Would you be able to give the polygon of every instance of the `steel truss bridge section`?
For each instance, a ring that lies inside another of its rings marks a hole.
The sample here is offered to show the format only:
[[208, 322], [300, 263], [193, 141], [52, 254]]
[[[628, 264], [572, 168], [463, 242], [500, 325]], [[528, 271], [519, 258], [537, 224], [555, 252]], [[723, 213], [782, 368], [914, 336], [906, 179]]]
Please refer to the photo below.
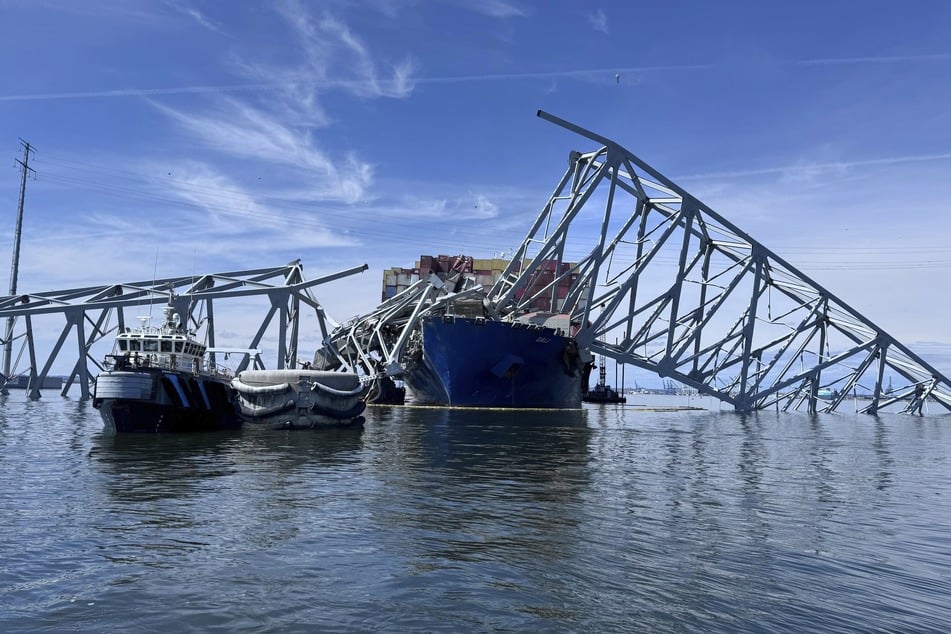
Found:
[[[14, 327], [6, 330], [6, 338], [0, 341], [2, 345], [18, 343], [17, 362], [27, 353], [28, 369], [17, 373], [28, 374], [28, 398], [40, 398], [40, 388], [71, 334], [78, 357], [62, 388], [61, 395], [66, 396], [71, 386], [78, 381], [83, 401], [90, 396], [90, 383], [96, 376], [90, 372], [90, 364], [101, 371], [104, 365], [90, 353], [94, 345], [114, 333], [126, 329], [125, 308], [172, 304], [185, 325], [200, 335], [209, 347], [210, 363], [215, 364], [215, 302], [253, 296], [267, 296], [270, 306], [246, 348], [236, 371], [249, 368], [264, 369], [264, 364], [256, 350], [277, 316], [277, 368], [296, 367], [298, 356], [299, 326], [302, 309], [312, 309], [316, 314], [322, 341], [337, 324], [329, 317], [312, 293], [313, 287], [365, 271], [367, 264], [309, 280], [305, 279], [301, 262], [297, 260], [283, 266], [95, 286], [23, 295], [0, 297], [0, 319], [12, 318]], [[61, 314], [66, 321], [48, 357], [41, 363], [38, 357], [35, 342], [34, 319], [39, 316]], [[9, 377], [0, 376], [0, 387]]]
[[[929, 401], [951, 410], [951, 385], [946, 377], [874, 323], [619, 144], [540, 110], [538, 115], [601, 146], [587, 153], [571, 152], [568, 168], [500, 278], [487, 294], [486, 305], [495, 319], [510, 319], [525, 312], [540, 298], [551, 298], [551, 311], [568, 313], [582, 326], [576, 337], [579, 345], [620, 362], [650, 370], [726, 402], [742, 413], [774, 407], [785, 410], [833, 411], [855, 396], [860, 411], [874, 414], [885, 407], [919, 413]], [[571, 280], [567, 293], [553, 292]], [[562, 274], [562, 263], [576, 263]]]
[[457, 306], [465, 303], [483, 305], [484, 291], [482, 286], [463, 276], [461, 272], [450, 273], [444, 280], [433, 273], [385, 301], [370, 313], [357, 317], [336, 327], [327, 338], [315, 358], [315, 366], [322, 369], [340, 369], [361, 374], [369, 378], [378, 378], [384, 376], [399, 377], [403, 372], [403, 354], [408, 349], [420, 345], [418, 324], [426, 315], [454, 313]]

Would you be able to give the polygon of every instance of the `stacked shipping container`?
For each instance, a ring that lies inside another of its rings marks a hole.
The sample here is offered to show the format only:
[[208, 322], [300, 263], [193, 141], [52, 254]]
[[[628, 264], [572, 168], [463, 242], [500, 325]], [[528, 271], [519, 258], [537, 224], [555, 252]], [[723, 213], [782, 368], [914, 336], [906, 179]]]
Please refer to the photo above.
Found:
[[[393, 267], [384, 271], [382, 299], [384, 301], [405, 290], [414, 283], [434, 273], [444, 278], [451, 273], [459, 272], [481, 285], [487, 290], [493, 286], [510, 262], [502, 258], [486, 259], [475, 259], [468, 256], [452, 256], [442, 255], [434, 256], [422, 255], [413, 268]], [[551, 261], [543, 263], [535, 273], [530, 285], [518, 293], [519, 298], [526, 294], [533, 295], [554, 281], [556, 269], [560, 274], [566, 273], [576, 265], [569, 263], [562, 263], [556, 267], [556, 262]], [[564, 277], [557, 287], [545, 291], [532, 301], [531, 309], [547, 311], [551, 309], [552, 292], [555, 291], [557, 299], [564, 299], [571, 285], [578, 278], [575, 272]], [[531, 260], [526, 260], [525, 267], [529, 264]]]

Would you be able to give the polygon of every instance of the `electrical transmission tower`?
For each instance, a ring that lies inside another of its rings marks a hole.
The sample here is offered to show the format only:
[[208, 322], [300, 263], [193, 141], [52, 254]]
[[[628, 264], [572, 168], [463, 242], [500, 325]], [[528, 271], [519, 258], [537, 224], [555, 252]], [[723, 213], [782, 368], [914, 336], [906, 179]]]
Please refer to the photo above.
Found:
[[[30, 154], [36, 151], [30, 143], [20, 139], [22, 151], [22, 159], [15, 159], [21, 171], [21, 180], [16, 224], [14, 237], [9, 296], [16, 296], [19, 264], [19, 257], [27, 177], [31, 172], [35, 174], [35, 170], [29, 166]], [[12, 343], [15, 320], [14, 315], [7, 318], [5, 335], [3, 339], [3, 373], [0, 379], [0, 390], [10, 375], [11, 367]]]

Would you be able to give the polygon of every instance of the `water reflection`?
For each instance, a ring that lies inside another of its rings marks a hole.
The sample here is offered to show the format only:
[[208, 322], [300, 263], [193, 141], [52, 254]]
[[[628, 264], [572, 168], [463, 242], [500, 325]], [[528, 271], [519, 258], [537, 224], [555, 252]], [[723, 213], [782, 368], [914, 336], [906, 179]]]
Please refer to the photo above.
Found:
[[525, 584], [524, 570], [546, 561], [553, 562], [577, 547], [577, 527], [582, 521], [579, 498], [588, 481], [589, 442], [591, 435], [584, 411], [554, 412], [512, 412], [403, 408], [372, 419], [377, 426], [373, 445], [385, 478], [378, 495], [371, 500], [370, 512], [382, 535], [401, 534], [400, 543], [388, 543], [383, 547], [406, 561], [406, 570], [395, 582], [400, 599], [413, 602], [423, 598], [416, 593], [424, 586], [432, 589], [437, 578], [443, 593], [465, 589], [465, 581], [452, 573], [462, 563], [495, 566], [496, 573], [483, 579], [482, 592], [505, 593]]
[[96, 464], [102, 467], [110, 493], [120, 500], [135, 501], [146, 499], [179, 498], [203, 494], [215, 486], [214, 480], [234, 475], [240, 469], [253, 469], [263, 477], [274, 476], [270, 483], [277, 487], [282, 482], [292, 482], [317, 465], [327, 466], [345, 462], [362, 448], [362, 429], [320, 430], [276, 430], [260, 428], [246, 428], [240, 431], [187, 434], [99, 434], [90, 453]]
[[385, 423], [383, 431], [387, 437], [380, 441], [399, 448], [398, 454], [405, 466], [422, 467], [433, 473], [474, 482], [513, 484], [551, 483], [561, 470], [582, 466], [586, 463], [591, 432], [586, 425], [586, 413], [582, 410], [548, 412], [532, 411], [515, 413], [483, 410], [453, 410], [433, 408], [390, 408], [388, 413], [373, 416], [377, 423]]
[[233, 452], [239, 435], [230, 433], [184, 434], [140, 434], [118, 435], [102, 432], [96, 437], [89, 456], [101, 470], [104, 477], [102, 482], [108, 493], [118, 501], [129, 502], [152, 501], [166, 499], [181, 499], [200, 494], [212, 486], [213, 480], [235, 473]]
[[888, 446], [888, 434], [885, 422], [881, 417], [875, 415], [874, 437], [873, 446], [878, 462], [879, 468], [877, 474], [878, 483], [877, 488], [882, 491], [890, 487], [892, 482], [894, 462], [891, 456]]
[[117, 435], [100, 433], [88, 457], [102, 475], [96, 481], [106, 494], [99, 527], [104, 540], [104, 555], [115, 562], [154, 566], [175, 565], [175, 557], [270, 548], [308, 533], [314, 524], [339, 513], [342, 498], [351, 496], [343, 482], [347, 479], [342, 465], [355, 462], [362, 448], [361, 429], [288, 431], [256, 428], [203, 434]]
[[650, 411], [598, 407], [570, 413], [371, 408], [365, 429], [310, 433], [256, 429], [195, 436], [110, 436], [88, 404], [54, 399], [44, 403], [7, 402], [0, 415], [0, 526], [11, 539], [0, 543], [0, 631], [120, 630], [160, 631], [173, 621], [190, 630], [494, 631], [945, 631], [947, 620], [949, 418], [922, 420], [916, 417]]

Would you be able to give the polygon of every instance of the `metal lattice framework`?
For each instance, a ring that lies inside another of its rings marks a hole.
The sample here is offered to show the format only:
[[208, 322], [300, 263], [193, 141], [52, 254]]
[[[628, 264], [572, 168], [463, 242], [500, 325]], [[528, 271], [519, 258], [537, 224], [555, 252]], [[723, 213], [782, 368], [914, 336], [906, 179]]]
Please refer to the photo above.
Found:
[[[907, 412], [921, 412], [924, 402], [935, 402], [951, 411], [951, 383], [941, 373], [851, 307], [618, 144], [544, 112], [538, 115], [602, 146], [589, 153], [572, 152], [567, 170], [503, 274], [487, 295], [486, 303], [496, 319], [507, 319], [524, 312], [544, 293], [551, 297], [551, 310], [569, 313], [582, 325], [576, 339], [595, 353], [669, 377], [732, 405], [739, 412], [775, 407], [829, 412], [860, 391], [867, 398], [860, 410], [871, 413], [893, 405]], [[544, 286], [538, 283], [545, 263], [577, 263]], [[563, 300], [553, 290], [560, 285], [569, 285]]]
[[601, 145], [594, 152], [571, 152], [568, 168], [500, 278], [488, 292], [460, 274], [443, 279], [431, 274], [370, 312], [333, 330], [317, 357], [324, 367], [399, 377], [404, 353], [418, 345], [420, 319], [428, 314], [454, 313], [458, 304], [481, 298], [489, 319], [513, 320], [538, 308], [541, 301], [553, 313], [568, 313], [579, 327], [575, 340], [593, 353], [655, 372], [728, 403], [741, 412], [770, 408], [833, 411], [853, 396], [861, 412], [874, 413], [886, 407], [919, 414], [927, 401], [951, 410], [951, 387], [947, 378], [861, 314], [618, 144], [541, 111], [539, 116]]
[[[266, 295], [271, 305], [245, 350], [252, 352], [257, 348], [274, 319], [278, 317], [277, 368], [295, 367], [297, 362], [300, 312], [304, 306], [315, 310], [322, 338], [337, 324], [329, 318], [311, 292], [313, 287], [367, 270], [367, 264], [311, 280], [304, 279], [302, 263], [298, 260], [284, 266], [96, 286], [13, 296], [0, 297], [0, 319], [13, 318], [14, 327], [8, 330], [8, 340], [0, 340], [3, 345], [19, 343], [18, 361], [26, 351], [28, 367], [20, 373], [29, 376], [28, 395], [32, 400], [40, 397], [40, 390], [64, 344], [73, 333], [78, 357], [62, 389], [63, 396], [78, 380], [82, 399], [89, 399], [89, 384], [95, 377], [88, 366], [103, 369], [101, 361], [91, 355], [91, 350], [97, 342], [126, 327], [125, 308], [171, 304], [191, 330], [203, 330], [204, 339], [210, 349], [210, 360], [214, 364], [215, 332], [214, 302], [242, 297]], [[62, 314], [66, 323], [46, 360], [40, 364], [35, 346], [33, 320], [39, 315]], [[263, 369], [263, 363], [258, 355], [247, 354], [236, 368], [238, 372], [250, 366]], [[0, 375], [0, 388], [7, 378]]]
[[335, 328], [325, 340], [315, 359], [318, 367], [362, 373], [369, 377], [384, 375], [397, 377], [403, 372], [402, 358], [407, 346], [418, 345], [420, 320], [427, 315], [455, 312], [455, 304], [476, 300], [481, 306], [484, 295], [484, 288], [458, 273], [444, 279], [432, 274], [412, 285], [404, 291], [385, 301], [370, 313], [355, 318]]

